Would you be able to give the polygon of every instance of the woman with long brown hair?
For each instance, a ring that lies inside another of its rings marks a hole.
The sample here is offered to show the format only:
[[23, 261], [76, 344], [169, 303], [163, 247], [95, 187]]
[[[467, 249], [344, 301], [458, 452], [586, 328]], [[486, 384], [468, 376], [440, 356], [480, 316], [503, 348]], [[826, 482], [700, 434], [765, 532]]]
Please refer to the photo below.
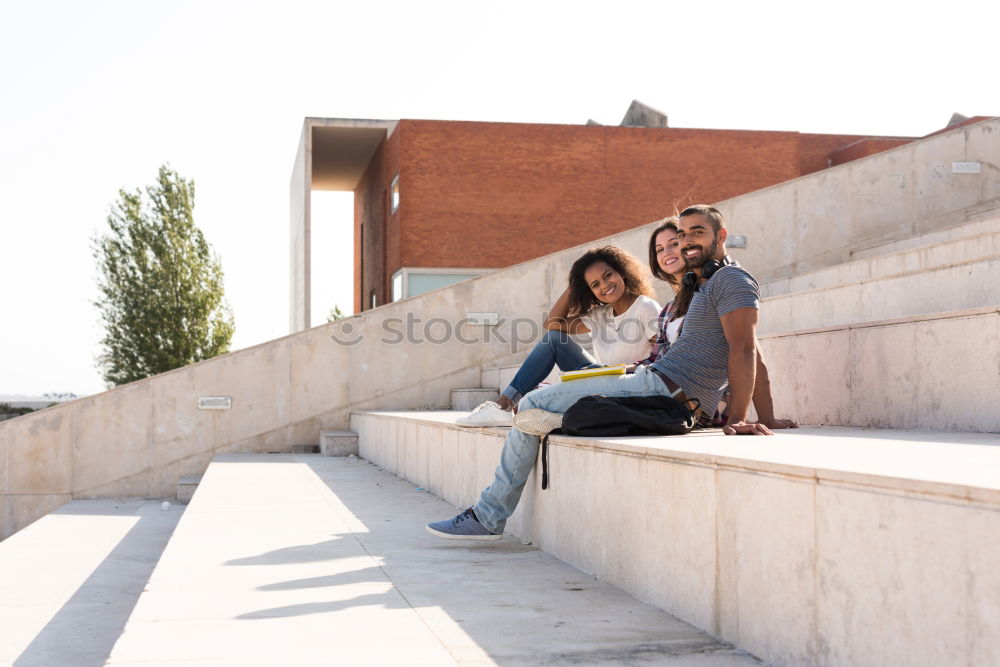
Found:
[[651, 363], [661, 356], [678, 337], [693, 293], [690, 287], [683, 287], [683, 277], [689, 268], [681, 252], [676, 216], [663, 220], [650, 236], [648, 252], [650, 270], [654, 276], [669, 283], [675, 294], [674, 298], [664, 306], [658, 317], [658, 335], [650, 355], [643, 363]]

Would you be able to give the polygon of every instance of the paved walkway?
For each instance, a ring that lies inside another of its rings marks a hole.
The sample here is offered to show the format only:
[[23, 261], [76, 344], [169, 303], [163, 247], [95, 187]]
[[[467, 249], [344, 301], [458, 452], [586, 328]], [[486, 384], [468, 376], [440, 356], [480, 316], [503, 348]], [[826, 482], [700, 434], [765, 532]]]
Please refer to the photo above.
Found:
[[385, 665], [524, 664], [725, 666], [759, 664], [752, 657], [534, 548], [511, 538], [489, 544], [455, 544], [426, 534], [424, 523], [455, 513], [454, 507], [361, 459], [282, 455], [232, 455], [216, 458], [185, 513], [111, 655], [109, 664], [260, 665]]

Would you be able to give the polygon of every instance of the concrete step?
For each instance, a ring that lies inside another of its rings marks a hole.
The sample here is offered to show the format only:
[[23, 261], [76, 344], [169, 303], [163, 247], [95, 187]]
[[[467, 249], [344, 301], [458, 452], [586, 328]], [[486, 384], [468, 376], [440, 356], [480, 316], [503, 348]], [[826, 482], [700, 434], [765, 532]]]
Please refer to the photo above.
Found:
[[99, 665], [104, 664], [185, 508], [172, 502], [164, 512], [161, 500], [73, 500], [0, 543], [0, 665], [49, 667], [53, 665]]
[[282, 454], [216, 456], [198, 492], [162, 556], [107, 664], [357, 665], [576, 664], [759, 665], [751, 656], [518, 540], [473, 545], [449, 543], [427, 534], [424, 523], [456, 513], [455, 507], [361, 459]]
[[883, 428], [945, 430], [1000, 433], [1000, 412], [997, 408], [1000, 386], [1000, 306], [991, 306], [950, 312], [761, 335], [761, 346], [768, 368], [776, 411], [804, 423]]
[[1000, 304], [1000, 234], [996, 236], [998, 254], [954, 264], [930, 266], [863, 281], [776, 296], [762, 300], [758, 331], [761, 335], [938, 313]]
[[[792, 665], [864, 664], [869, 665], [997, 664], [1000, 659], [1000, 582], [995, 568], [1000, 549], [1000, 435], [802, 427], [766, 438], [732, 438], [710, 430], [685, 436], [604, 440], [558, 436], [550, 438], [550, 487], [543, 492], [533, 472], [519, 506], [507, 526], [509, 533], [747, 650], [770, 663]], [[357, 412], [351, 415], [363, 456], [460, 507], [470, 506], [491, 480], [507, 429], [462, 430], [453, 424], [458, 412]], [[456, 565], [483, 558], [490, 546], [464, 556], [442, 545]]]
[[884, 255], [914, 248], [929, 247], [959, 239], [989, 232], [1000, 231], [1000, 200], [992, 199], [966, 210], [966, 218], [956, 224], [942, 227], [934, 231], [856, 250], [852, 253], [854, 258], [861, 259], [878, 255]]
[[177, 487], [177, 501], [182, 504], [188, 504], [193, 497], [203, 476], [202, 474], [192, 474], [183, 476], [179, 479]]
[[885, 252], [860, 258], [823, 269], [801, 273], [792, 277], [769, 282], [761, 285], [761, 297], [766, 298], [793, 293], [804, 292], [879, 279], [917, 271], [926, 271], [980, 259], [991, 258], [1000, 255], [1000, 217], [997, 217], [918, 237], [885, 247]]
[[453, 410], [462, 411], [473, 411], [477, 406], [486, 401], [496, 401], [499, 397], [499, 391], [491, 387], [479, 388], [456, 389], [451, 391], [451, 406]]
[[[484, 368], [482, 372], [482, 386], [497, 387], [498, 392], [502, 392], [510, 384], [520, 367], [520, 363], [488, 368]], [[543, 382], [551, 384], [559, 382], [560, 371], [555, 367], [543, 381]]]
[[349, 456], [358, 454], [358, 438], [356, 433], [352, 431], [322, 431], [320, 435], [320, 442], [319, 453], [324, 456], [331, 456], [338, 457]]

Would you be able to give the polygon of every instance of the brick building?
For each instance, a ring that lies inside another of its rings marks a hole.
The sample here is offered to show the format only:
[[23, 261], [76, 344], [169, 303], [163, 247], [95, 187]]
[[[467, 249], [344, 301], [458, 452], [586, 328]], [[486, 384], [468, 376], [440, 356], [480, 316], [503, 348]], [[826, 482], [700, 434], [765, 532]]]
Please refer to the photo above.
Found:
[[382, 121], [306, 118], [292, 179], [291, 212], [291, 331], [309, 327], [310, 190], [352, 190], [355, 196], [355, 312], [533, 258], [659, 219], [692, 202], [716, 202], [907, 143], [914, 138], [813, 134], [794, 132], [669, 128], [664, 115], [634, 102], [621, 126], [528, 124], [421, 120]]

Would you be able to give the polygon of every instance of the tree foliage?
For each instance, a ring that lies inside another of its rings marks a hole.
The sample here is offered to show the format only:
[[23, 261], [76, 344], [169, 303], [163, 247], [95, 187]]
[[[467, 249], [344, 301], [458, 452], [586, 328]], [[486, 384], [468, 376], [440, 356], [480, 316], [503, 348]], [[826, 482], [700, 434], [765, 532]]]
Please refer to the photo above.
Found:
[[334, 308], [330, 310], [330, 312], [326, 319], [327, 323], [338, 321], [345, 318], [346, 316], [341, 310], [338, 305], [335, 304]]
[[139, 188], [132, 192], [122, 189], [107, 218], [108, 230], [94, 239], [93, 250], [99, 271], [98, 286], [101, 296], [97, 303], [105, 328], [98, 363], [104, 380], [111, 385], [121, 385], [228, 352], [234, 328], [232, 314], [224, 298], [223, 274], [220, 262], [194, 222], [194, 182], [184, 179], [166, 165], [160, 168], [156, 183], [145, 189], [145, 199]]

